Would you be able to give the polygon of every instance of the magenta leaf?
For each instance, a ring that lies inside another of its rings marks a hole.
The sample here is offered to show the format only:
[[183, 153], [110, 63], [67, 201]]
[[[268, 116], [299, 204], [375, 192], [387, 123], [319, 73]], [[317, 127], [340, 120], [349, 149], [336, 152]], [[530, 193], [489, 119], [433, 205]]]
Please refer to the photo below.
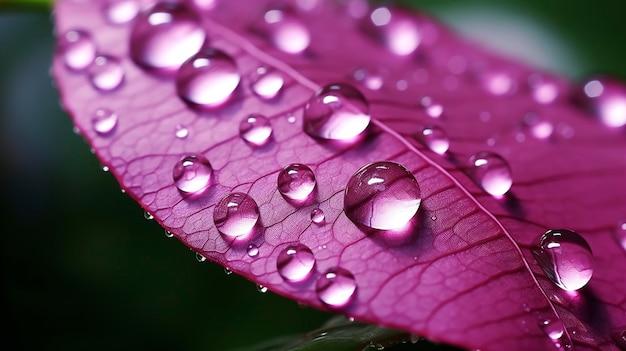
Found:
[[626, 349], [626, 251], [626, 185], [625, 91], [622, 84], [606, 78], [591, 80], [582, 89], [556, 76], [504, 60], [462, 40], [432, 19], [395, 8], [371, 7], [360, 1], [299, 1], [292, 4], [256, 1], [195, 1], [149, 5], [152, 1], [63, 1], [56, 3], [57, 50], [53, 70], [66, 109], [99, 158], [120, 183], [121, 187], [166, 229], [199, 254], [267, 288], [300, 303], [462, 347], [481, 350]]

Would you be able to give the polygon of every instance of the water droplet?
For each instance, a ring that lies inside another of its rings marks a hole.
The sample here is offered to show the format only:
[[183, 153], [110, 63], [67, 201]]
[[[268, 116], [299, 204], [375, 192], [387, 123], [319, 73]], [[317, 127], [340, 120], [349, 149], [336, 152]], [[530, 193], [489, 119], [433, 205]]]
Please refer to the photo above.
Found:
[[303, 128], [306, 133], [315, 138], [345, 141], [351, 141], [365, 131], [370, 122], [369, 105], [364, 96], [357, 90], [350, 85], [338, 83], [340, 84], [329, 84], [320, 89], [308, 102], [304, 107], [303, 120]]
[[431, 97], [427, 96], [424, 96], [420, 101], [420, 106], [422, 107], [426, 114], [433, 118], [440, 118], [443, 113], [443, 107], [440, 103], [435, 103]]
[[621, 327], [623, 328], [618, 328], [614, 330], [611, 334], [612, 338], [615, 342], [622, 350], [626, 350], [626, 327]]
[[512, 176], [510, 168], [507, 162], [500, 156], [492, 152], [483, 151], [470, 156], [470, 163], [473, 168], [472, 173], [474, 178], [481, 187], [488, 193], [493, 196], [501, 196], [508, 192], [512, 185]]
[[573, 231], [564, 229], [549, 230], [541, 236], [537, 245], [532, 251], [534, 257], [549, 279], [553, 281], [556, 285], [565, 290], [570, 291], [578, 290], [587, 284], [591, 278], [593, 273], [593, 257], [591, 249], [585, 239], [577, 233]]
[[379, 90], [383, 85], [383, 77], [379, 74], [371, 73], [364, 69], [358, 69], [354, 71], [353, 76], [354, 80], [367, 88], [371, 90]]
[[312, 210], [310, 215], [311, 217], [311, 221], [316, 224], [320, 225], [324, 223], [325, 219], [325, 215], [323, 211], [319, 208], [317, 208]]
[[251, 197], [244, 193], [235, 192], [227, 195], [220, 200], [215, 206], [213, 216], [215, 225], [221, 234], [226, 236], [235, 238], [245, 236], [251, 233], [258, 221], [259, 217], [259, 209], [257, 204]]
[[266, 293], [268, 290], [268, 288], [262, 285], [257, 285], [257, 291], [261, 293]]
[[105, 19], [110, 23], [115, 24], [122, 24], [127, 23], [131, 21], [136, 17], [140, 10], [139, 3], [135, 0], [109, 0], [104, 3], [103, 10], [105, 15]]
[[554, 129], [553, 124], [549, 121], [541, 118], [534, 113], [530, 113], [525, 115], [523, 119], [523, 123], [530, 131], [533, 136], [538, 139], [547, 139], [551, 137], [553, 133]]
[[269, 70], [265, 67], [261, 67], [256, 70], [256, 74], [251, 78], [251, 89], [256, 95], [265, 100], [270, 100], [278, 96], [284, 85], [284, 80], [282, 74], [275, 70]]
[[302, 282], [311, 276], [316, 262], [313, 253], [307, 246], [300, 244], [292, 246], [289, 246], [280, 252], [277, 259], [277, 269], [282, 278], [289, 282], [296, 283]]
[[615, 238], [620, 247], [626, 250], [626, 221], [621, 221], [623, 222], [619, 223], [613, 232]]
[[357, 292], [357, 285], [354, 276], [348, 271], [340, 267], [333, 267], [326, 271], [316, 282], [316, 292], [321, 302], [330, 307], [335, 308], [340, 308], [349, 304], [354, 298]]
[[432, 215], [431, 218], [432, 221], [436, 221], [437, 220], [437, 216], [436, 215]]
[[96, 56], [96, 46], [91, 37], [87, 32], [80, 30], [69, 30], [60, 36], [58, 43], [60, 52], [62, 53], [63, 60], [65, 64], [69, 69], [77, 71], [83, 70], [91, 65]]
[[250, 244], [247, 248], [247, 252], [248, 256], [253, 257], [254, 257], [258, 256], [259, 252], [259, 248], [255, 245], [254, 244]]
[[494, 70], [490, 70], [483, 73], [481, 77], [481, 81], [483, 88], [492, 94], [498, 96], [509, 95], [515, 92], [517, 85], [515, 81], [511, 75], [505, 72], [501, 71]]
[[522, 307], [525, 312], [530, 312], [531, 310], [531, 309], [528, 304], [524, 303], [523, 302]]
[[229, 268], [225, 267], [224, 268], [223, 270], [226, 275], [231, 275], [233, 273]]
[[213, 9], [217, 6], [218, 0], [189, 0], [194, 6], [203, 11], [208, 11]]
[[450, 143], [449, 139], [446, 133], [442, 128], [436, 126], [430, 125], [423, 128], [420, 134], [420, 138], [423, 143], [432, 151], [440, 155], [444, 154], [448, 151]]
[[539, 325], [540, 329], [546, 334], [558, 349], [569, 349], [572, 343], [568, 340], [569, 338], [565, 331], [565, 327], [562, 321], [558, 320], [546, 319], [539, 319]]
[[184, 139], [188, 137], [189, 133], [189, 132], [188, 128], [182, 125], [178, 124], [175, 128], [175, 136], [179, 139]]
[[104, 165], [101, 167], [102, 171], [106, 172], [110, 172], [108, 171], [110, 170], [108, 166]]
[[303, 164], [295, 163], [287, 166], [280, 172], [277, 179], [278, 189], [281, 194], [290, 200], [299, 201], [303, 201], [308, 199], [316, 186], [316, 180], [313, 171], [307, 166]]
[[206, 189], [211, 185], [213, 174], [213, 169], [209, 161], [204, 156], [195, 154], [185, 156], [175, 164], [172, 173], [174, 182], [177, 188], [181, 191], [187, 193], [198, 193]]
[[414, 217], [420, 207], [421, 199], [421, 192], [417, 181], [411, 172], [401, 165], [393, 162], [383, 161], [368, 164], [359, 169], [348, 181], [344, 196], [344, 207], [346, 215], [352, 222], [374, 229], [384, 230], [402, 229]]
[[241, 79], [239, 71], [235, 63], [231, 57], [222, 51], [211, 49], [204, 49], [184, 63], [178, 72], [176, 79], [177, 92], [182, 99], [194, 105], [209, 108], [221, 106], [231, 98]]
[[146, 211], [144, 211], [144, 215], [143, 215], [146, 220], [153, 220], [154, 218], [152, 214]]
[[606, 125], [610, 127], [621, 127], [626, 125], [626, 85], [618, 80], [605, 77], [601, 77], [588, 81], [583, 87], [585, 101], [592, 112]]
[[196, 251], [195, 256], [197, 261], [201, 263], [206, 261], [206, 257], [205, 257], [201, 254], [197, 252]]
[[421, 37], [416, 20], [406, 13], [396, 9], [385, 7], [378, 7], [371, 12], [369, 18], [378, 36], [390, 51], [400, 56], [404, 56], [412, 54], [417, 48], [421, 41]]
[[88, 70], [89, 79], [93, 87], [101, 91], [111, 91], [119, 87], [123, 83], [125, 74], [121, 64], [119, 60], [110, 56], [97, 56]]
[[139, 15], [134, 22], [130, 37], [130, 53], [133, 60], [141, 66], [156, 73], [169, 74], [174, 72], [190, 57], [199, 51], [205, 41], [206, 37], [198, 16], [182, 4], [173, 2], [159, 2], [155, 6]]
[[249, 115], [240, 122], [239, 131], [241, 138], [254, 146], [261, 146], [266, 144], [270, 139], [273, 130], [269, 119], [262, 115], [254, 113]]
[[109, 109], [105, 108], [99, 108], [94, 111], [92, 118], [92, 124], [94, 131], [100, 135], [107, 135], [114, 131], [117, 125], [118, 121], [118, 117], [116, 113]]
[[164, 233], [167, 238], [171, 238], [174, 237], [174, 234], [171, 232], [167, 230], [164, 230]]
[[559, 94], [559, 89], [556, 83], [545, 78], [539, 75], [534, 74], [529, 77], [528, 82], [529, 86], [531, 90], [531, 94], [534, 100], [541, 104], [549, 104], [556, 100]]
[[273, 43], [278, 49], [290, 54], [299, 54], [308, 48], [311, 39], [310, 34], [306, 26], [294, 15], [290, 12], [279, 9], [271, 9], [264, 14], [264, 20], [267, 33], [270, 37]]
[[295, 123], [297, 119], [296, 118], [294, 115], [290, 114], [287, 118], [287, 122], [291, 124]]

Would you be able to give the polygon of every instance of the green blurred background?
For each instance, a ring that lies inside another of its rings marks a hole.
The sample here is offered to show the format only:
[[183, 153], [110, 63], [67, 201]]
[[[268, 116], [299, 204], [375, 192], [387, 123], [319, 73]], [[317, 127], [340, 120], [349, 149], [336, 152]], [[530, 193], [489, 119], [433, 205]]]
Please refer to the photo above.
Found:
[[[84, 141], [73, 133], [70, 120], [59, 107], [58, 96], [48, 73], [54, 44], [50, 14], [45, 10], [2, 9], [0, 13], [0, 148], [2, 200], [1, 219], [2, 317], [5, 327], [1, 330], [0, 349], [9, 350], [227, 350], [250, 345], [282, 335], [302, 333], [316, 328], [329, 318], [328, 314], [305, 308], [271, 293], [260, 294], [253, 284], [236, 275], [226, 275], [221, 267], [212, 263], [197, 263], [194, 254], [175, 239], [167, 239], [156, 222], [144, 220], [142, 209], [122, 193], [110, 174], [104, 172]], [[623, 19], [626, 3], [608, 0], [575, 3], [570, 1], [520, 0], [504, 2], [493, 0], [423, 0], [407, 1], [458, 29], [471, 38], [481, 37], [493, 45], [513, 44], [507, 50], [538, 66], [579, 79], [589, 74], [600, 72], [626, 77], [626, 23]]]

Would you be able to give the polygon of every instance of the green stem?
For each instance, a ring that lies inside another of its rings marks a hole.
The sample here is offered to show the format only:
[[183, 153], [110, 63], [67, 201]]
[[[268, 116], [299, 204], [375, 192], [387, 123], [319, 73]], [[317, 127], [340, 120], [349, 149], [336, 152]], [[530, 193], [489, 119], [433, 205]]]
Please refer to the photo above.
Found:
[[52, 7], [54, 0], [0, 0], [0, 12], [5, 11], [9, 9], [26, 10], [45, 11], [49, 11]]

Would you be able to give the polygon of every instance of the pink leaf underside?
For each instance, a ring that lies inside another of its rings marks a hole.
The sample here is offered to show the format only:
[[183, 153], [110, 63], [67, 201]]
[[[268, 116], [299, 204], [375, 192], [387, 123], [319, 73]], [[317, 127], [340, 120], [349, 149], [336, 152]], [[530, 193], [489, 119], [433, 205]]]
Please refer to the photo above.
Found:
[[[626, 254], [611, 233], [626, 215], [626, 140], [622, 128], [610, 128], [571, 100], [576, 90], [566, 80], [504, 59], [465, 42], [425, 14], [391, 13], [414, 19], [422, 39], [415, 51], [405, 56], [396, 54], [372, 24], [362, 2], [297, 2], [281, 10], [303, 25], [310, 35], [310, 43], [302, 53], [286, 53], [278, 47], [262, 22], [269, 5], [267, 1], [220, 1], [214, 9], [199, 11], [209, 46], [221, 50], [233, 58], [242, 78], [233, 98], [225, 105], [210, 109], [193, 108], [178, 96], [174, 78], [141, 69], [130, 57], [129, 42], [133, 21], [113, 25], [105, 17], [105, 3], [98, 1], [62, 0], [55, 5], [56, 36], [78, 29], [90, 35], [98, 53], [117, 58], [125, 76], [121, 85], [107, 92], [93, 88], [87, 71], [67, 69], [60, 44], [52, 66], [63, 104], [103, 165], [108, 167], [123, 189], [179, 240], [200, 254], [273, 291], [301, 303], [463, 347], [484, 350], [549, 350], [570, 345], [576, 350], [625, 349], [616, 335], [626, 327]], [[344, 213], [344, 191], [350, 176], [367, 163], [386, 160], [397, 162], [411, 171], [421, 187], [422, 203], [405, 240], [394, 240], [390, 234], [358, 228]], [[325, 142], [303, 133], [303, 108], [319, 87], [336, 82], [348, 83], [362, 92], [370, 103], [371, 122], [362, 139], [347, 144]], [[564, 292], [547, 277], [530, 252], [538, 237], [550, 228], [569, 228], [581, 234], [589, 243], [595, 258], [594, 274], [589, 284], [576, 292]], [[212, 215], [217, 202], [230, 192], [246, 192], [260, 207], [260, 221], [254, 233], [244, 240], [229, 240], [217, 231]], [[471, 155], [482, 150], [497, 152], [509, 163], [513, 176], [513, 188], [503, 197], [490, 196], [472, 178], [467, 165]], [[199, 196], [189, 196], [176, 189], [172, 174], [175, 163], [190, 153], [206, 156], [215, 171], [213, 184]], [[333, 309], [321, 302], [316, 293], [316, 282], [328, 268], [338, 266], [352, 273], [357, 285], [356, 297], [346, 306]], [[302, 204], [290, 203], [277, 190], [277, 174], [289, 163], [302, 163], [313, 169], [317, 182], [313, 198]], [[314, 274], [301, 284], [287, 283], [277, 271], [277, 257], [287, 246], [300, 243], [311, 249], [316, 261]], [[270, 142], [262, 147], [253, 147], [239, 136], [239, 122], [253, 112], [269, 117], [273, 130]], [[251, 92], [250, 81], [259, 66], [271, 67], [285, 78], [285, 85], [277, 98], [264, 100]], [[430, 123], [442, 127], [450, 138], [450, 150], [443, 156], [431, 151], [415, 135]], [[92, 123], [95, 110], [108, 108], [119, 116], [116, 127], [109, 133], [95, 133]], [[559, 93], [553, 101], [536, 102], [530, 82], [538, 77], [554, 85]], [[555, 127], [548, 138], [534, 137], [524, 117], [529, 113]], [[493, 94], [480, 83], [500, 73], [514, 84], [501, 95]], [[433, 119], [420, 104], [425, 95], [443, 106], [443, 115]], [[312, 223], [310, 213], [316, 207], [325, 212], [324, 223]], [[186, 138], [174, 136], [181, 125], [189, 129]], [[259, 247], [256, 255], [247, 254], [249, 244]], [[567, 327], [562, 337], [558, 331], [561, 321]]]

